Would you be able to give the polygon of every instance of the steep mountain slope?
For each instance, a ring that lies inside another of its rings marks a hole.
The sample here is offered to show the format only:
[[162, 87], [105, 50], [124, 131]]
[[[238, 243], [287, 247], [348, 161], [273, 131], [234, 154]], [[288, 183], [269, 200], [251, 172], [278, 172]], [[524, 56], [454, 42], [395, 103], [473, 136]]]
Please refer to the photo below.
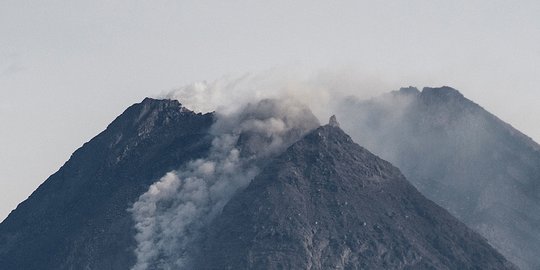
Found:
[[537, 253], [540, 248], [540, 145], [466, 98], [456, 90], [448, 87], [437, 88], [424, 88], [421, 92], [415, 88], [405, 88], [371, 100], [361, 101], [350, 99], [341, 106], [342, 125], [357, 142], [399, 167], [407, 177], [423, 194], [448, 210], [452, 214], [487, 238], [489, 242], [510, 260], [523, 269], [540, 269], [540, 258]]
[[142, 103], [131, 106], [101, 133], [76, 151], [60, 170], [51, 176], [25, 201], [20, 204], [0, 225], [0, 269], [129, 269], [135, 262], [134, 250], [135, 246], [133, 223], [131, 215], [126, 209], [157, 179], [186, 161], [206, 155], [212, 140], [206, 135], [214, 120], [211, 114], [196, 114], [182, 107], [177, 101], [146, 99]]
[[398, 169], [359, 146], [332, 121], [329, 125], [317, 129], [290, 147], [267, 166], [251, 183], [247, 188], [236, 195], [225, 207], [222, 213], [208, 228], [200, 252], [193, 269], [512, 269], [511, 265], [479, 236], [445, 211], [421, 195], [403, 176]]
[[[239, 176], [232, 172], [229, 152], [240, 158], [239, 167], [249, 167], [239, 179], [243, 181], [259, 168], [266, 168], [245, 190], [232, 194], [233, 199], [210, 225], [202, 227], [204, 238], [193, 247], [195, 269], [221, 269], [224, 264], [234, 269], [257, 268], [263, 269], [298, 268], [325, 269], [332, 267], [351, 269], [366, 268], [469, 268], [505, 269], [513, 267], [480, 237], [417, 192], [391, 164], [378, 158], [352, 142], [337, 126], [337, 122], [319, 129], [297, 142], [317, 121], [309, 111], [294, 106], [287, 109], [270, 100], [248, 106], [244, 113], [225, 120], [210, 114], [197, 114], [183, 107], [178, 101], [146, 99], [142, 103], [131, 106], [101, 133], [75, 152], [62, 168], [50, 177], [0, 225], [0, 269], [129, 269], [136, 264], [137, 233], [133, 213], [128, 211], [141, 196], [156, 191], [148, 188], [172, 169], [182, 176], [177, 170], [199, 164], [203, 174], [195, 175], [202, 184], [211, 170], [215, 175], [211, 182], [228, 177], [234, 181]], [[183, 202], [183, 198], [172, 192], [173, 201], [157, 201], [158, 208], [169, 209], [163, 213], [176, 217], [171, 203]], [[224, 195], [220, 193], [215, 197], [208, 197], [209, 205]], [[156, 231], [158, 237], [178, 237], [160, 232]], [[215, 174], [222, 164], [226, 174]], [[161, 215], [154, 218], [167, 222]], [[283, 148], [296, 142], [283, 153]], [[138, 268], [148, 269], [143, 262]], [[228, 130], [219, 136], [219, 129]], [[277, 109], [281, 115], [274, 118]]]

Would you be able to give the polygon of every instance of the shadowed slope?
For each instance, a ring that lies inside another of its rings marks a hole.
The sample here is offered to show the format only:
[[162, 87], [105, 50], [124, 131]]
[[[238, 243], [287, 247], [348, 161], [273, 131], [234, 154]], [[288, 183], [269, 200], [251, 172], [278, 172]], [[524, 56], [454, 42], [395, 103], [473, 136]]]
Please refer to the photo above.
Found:
[[415, 88], [405, 88], [371, 100], [363, 101], [349, 100], [342, 105], [338, 114], [343, 116], [342, 126], [362, 145], [399, 167], [419, 191], [481, 234], [504, 255], [522, 269], [540, 269], [540, 200], [540, 146], [528, 137], [466, 98], [456, 90], [449, 87], [425, 88], [420, 92]]
[[353, 142], [333, 121], [331, 125], [324, 126], [312, 132], [270, 163], [252, 182], [245, 190], [233, 197], [221, 214], [208, 229], [207, 236], [194, 269], [513, 269], [511, 265], [479, 236], [442, 209], [421, 195], [401, 174], [398, 169]]
[[125, 210], [144, 192], [153, 181], [184, 162], [205, 155], [211, 142], [206, 134], [213, 121], [212, 114], [196, 114], [182, 107], [177, 101], [165, 100], [156, 100], [147, 98], [142, 103], [133, 105], [108, 126], [106, 130], [78, 149], [59, 171], [51, 176], [26, 200], [19, 205], [0, 225], [0, 269], [129, 269], [134, 263], [135, 234], [131, 214]]

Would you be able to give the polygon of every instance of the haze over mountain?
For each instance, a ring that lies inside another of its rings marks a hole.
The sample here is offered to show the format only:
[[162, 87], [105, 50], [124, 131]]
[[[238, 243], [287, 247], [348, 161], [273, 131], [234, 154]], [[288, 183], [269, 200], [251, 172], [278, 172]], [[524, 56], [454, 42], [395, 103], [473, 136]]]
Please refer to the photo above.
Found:
[[252, 182], [247, 188], [232, 198], [223, 211], [208, 227], [199, 257], [195, 261], [193, 269], [510, 269], [511, 265], [479, 236], [444, 210], [422, 196], [403, 176], [398, 169], [356, 144], [335, 123], [316, 129], [290, 147], [282, 154], [273, 160]]
[[[369, 266], [402, 269], [456, 268], [513, 269], [511, 265], [481, 237], [423, 196], [405, 180], [398, 169], [357, 145], [335, 123], [320, 128], [317, 119], [301, 104], [279, 100], [265, 100], [244, 106], [239, 110], [227, 115], [194, 113], [176, 101], [145, 99], [142, 103], [131, 106], [101, 133], [74, 153], [68, 162], [47, 180], [0, 225], [0, 269], [162, 269], [190, 266], [201, 269], [214, 268], [223, 263], [237, 269], [246, 268], [260, 262], [261, 267], [276, 268], [299, 265], [320, 269], [332, 266], [344, 269], [356, 269]], [[226, 247], [230, 258], [225, 258], [220, 246]]]
[[290, 74], [291, 69], [317, 73], [326, 71], [335, 72], [333, 90], [339, 89], [350, 80], [367, 79], [369, 87], [357, 88], [361, 90], [376, 88], [384, 92], [404, 85], [451, 85], [457, 87], [469, 97], [536, 140], [540, 141], [540, 98], [538, 68], [540, 57], [537, 48], [540, 43], [540, 0], [524, 0], [518, 2], [481, 0], [429, 1], [423, 0], [401, 1], [319, 1], [315, 0], [277, 1], [160, 1], [106, 0], [84, 1], [57, 0], [39, 5], [30, 5], [25, 1], [0, 1], [0, 139], [0, 189], [4, 191], [0, 205], [0, 221], [67, 160], [72, 152], [105, 128], [108, 123], [128, 106], [158, 91], [164, 91], [196, 81], [216, 79], [223, 76], [240, 77], [249, 74], [283, 70]]
[[399, 167], [410, 181], [427, 197], [443, 207], [459, 219], [481, 234], [504, 255], [522, 269], [540, 269], [540, 258], [537, 253], [540, 248], [540, 146], [528, 137], [466, 98], [456, 90], [449, 87], [416, 89], [410, 86], [369, 100], [349, 98], [337, 108], [337, 114], [342, 120], [342, 125], [357, 142]]

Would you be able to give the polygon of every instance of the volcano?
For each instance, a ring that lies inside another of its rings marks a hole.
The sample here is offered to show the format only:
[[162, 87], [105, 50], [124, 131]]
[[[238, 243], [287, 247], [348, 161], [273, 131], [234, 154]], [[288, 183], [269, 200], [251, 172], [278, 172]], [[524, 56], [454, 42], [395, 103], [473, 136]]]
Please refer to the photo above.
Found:
[[[312, 130], [279, 153], [267, 157], [261, 170], [247, 186], [237, 192], [216, 216], [201, 228], [200, 237], [191, 247], [190, 269], [515, 269], [512, 265], [480, 236], [420, 193], [409, 183], [397, 168], [361, 147], [339, 128], [337, 121], [334, 117], [329, 124]], [[131, 269], [135, 263], [135, 225], [129, 209], [154, 182], [166, 173], [192, 161], [208, 156], [215, 135], [210, 131], [216, 120], [216, 115], [195, 113], [184, 107], [178, 101], [146, 99], [141, 103], [131, 106], [101, 133], [77, 150], [60, 170], [47, 179], [28, 199], [20, 204], [0, 225], [0, 269]], [[237, 141], [238, 148], [249, 152], [254, 148], [248, 134]], [[167, 261], [147, 269], [166, 269]]]

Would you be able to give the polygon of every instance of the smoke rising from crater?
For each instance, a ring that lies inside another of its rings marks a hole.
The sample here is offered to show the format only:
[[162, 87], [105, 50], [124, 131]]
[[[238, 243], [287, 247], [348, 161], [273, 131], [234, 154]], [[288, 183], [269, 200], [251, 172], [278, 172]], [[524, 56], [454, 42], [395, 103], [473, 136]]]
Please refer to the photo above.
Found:
[[309, 72], [298, 70], [271, 70], [254, 74], [246, 74], [236, 77], [230, 76], [211, 81], [196, 82], [158, 96], [160, 98], [177, 99], [186, 107], [197, 112], [209, 112], [216, 111], [227, 114], [237, 110], [245, 104], [257, 102], [263, 99], [300, 100], [309, 107], [314, 114], [320, 119], [326, 119], [333, 114], [334, 109], [342, 105], [342, 100], [352, 96], [359, 98], [369, 98], [385, 92], [392, 88], [390, 84], [369, 76], [362, 75], [355, 71], [344, 69], [335, 71], [324, 71]]
[[210, 153], [206, 158], [192, 161], [177, 170], [169, 172], [150, 187], [130, 209], [135, 222], [137, 247], [135, 251], [137, 260], [134, 270], [151, 269], [178, 269], [189, 268], [191, 257], [197, 252], [195, 243], [199, 236], [200, 230], [219, 213], [232, 196], [239, 190], [247, 186], [257, 174], [268, 158], [278, 154], [309, 131], [319, 126], [318, 119], [326, 119], [347, 95], [362, 93], [374, 93], [376, 83], [345, 73], [300, 74], [296, 72], [280, 72], [270, 71], [262, 74], [248, 74], [235, 78], [226, 77], [210, 82], [197, 82], [167, 93], [162, 94], [161, 98], [177, 99], [186, 108], [199, 112], [215, 112], [216, 120], [210, 131], [214, 137]]
[[[398, 166], [412, 183], [424, 194], [479, 232], [512, 261], [520, 266], [535, 265], [536, 257], [529, 251], [538, 249], [540, 242], [532, 222], [538, 219], [537, 215], [515, 217], [511, 209], [521, 209], [528, 213], [537, 213], [540, 205], [536, 199], [526, 195], [516, 187], [526, 184], [528, 190], [537, 190], [534, 181], [538, 172], [535, 166], [523, 167], [539, 157], [533, 152], [540, 147], [528, 138], [466, 99], [456, 91], [450, 88], [420, 92], [413, 88], [380, 95], [392, 88], [373, 81], [361, 79], [346, 73], [322, 73], [300, 76], [296, 73], [269, 73], [221, 79], [210, 82], [198, 82], [163, 95], [168, 98], [177, 99], [186, 107], [201, 112], [216, 111], [217, 120], [212, 130], [215, 137], [211, 153], [207, 158], [191, 162], [177, 171], [171, 172], [151, 187], [132, 208], [137, 227], [137, 269], [179, 267], [189, 265], [190, 249], [199, 229], [219, 212], [236, 191], [248, 185], [263, 165], [264, 158], [277, 154], [307, 131], [317, 126], [317, 121], [308, 108], [293, 100], [302, 100], [320, 120], [336, 113], [343, 129], [360, 145]], [[504, 157], [515, 155], [514, 151], [528, 154], [520, 162], [512, 165]], [[516, 150], [518, 143], [530, 150]], [[516, 232], [515, 227], [522, 228], [523, 233]], [[501, 149], [501, 143], [508, 145]]]
[[235, 110], [215, 113], [217, 120], [210, 131], [214, 137], [208, 157], [192, 161], [179, 169], [168, 173], [150, 187], [130, 209], [136, 222], [137, 262], [132, 269], [136, 270], [147, 269], [189, 269], [190, 259], [196, 250], [193, 245], [199, 236], [200, 229], [217, 215], [232, 196], [240, 189], [245, 188], [255, 176], [268, 158], [282, 151], [309, 131], [319, 126], [317, 118], [303, 105], [293, 100], [275, 100], [265, 99], [255, 103], [245, 104]]

